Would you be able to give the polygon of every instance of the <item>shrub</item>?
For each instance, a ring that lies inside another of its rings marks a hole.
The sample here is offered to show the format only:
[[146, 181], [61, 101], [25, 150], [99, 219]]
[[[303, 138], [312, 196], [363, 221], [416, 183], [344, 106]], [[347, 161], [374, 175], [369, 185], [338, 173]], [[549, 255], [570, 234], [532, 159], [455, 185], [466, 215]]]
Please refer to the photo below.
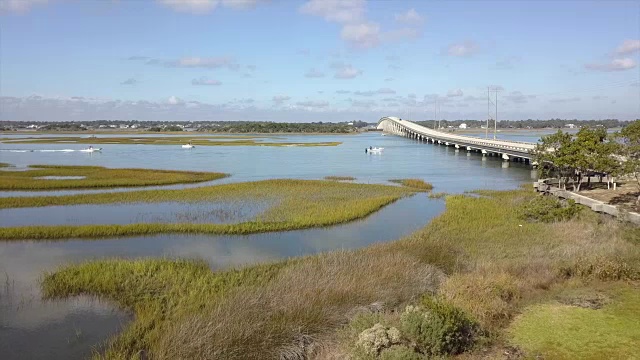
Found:
[[373, 327], [366, 329], [359, 334], [358, 339], [356, 343], [356, 347], [364, 351], [365, 354], [374, 356], [380, 353], [380, 351], [393, 345], [401, 343], [401, 336], [399, 330], [394, 327], [388, 328], [380, 323], [376, 323]]
[[468, 349], [473, 345], [475, 335], [478, 325], [461, 310], [445, 302], [425, 297], [420, 306], [407, 306], [401, 317], [401, 327], [403, 334], [415, 342], [420, 352], [430, 356], [450, 354], [458, 354]]
[[562, 202], [555, 197], [545, 196], [539, 196], [520, 206], [517, 211], [520, 218], [527, 221], [554, 222], [568, 220], [576, 216], [582, 209], [575, 201], [570, 199], [565, 202]]
[[579, 259], [574, 263], [560, 268], [561, 272], [564, 276], [569, 277], [577, 276], [589, 279], [608, 280], [636, 280], [640, 279], [640, 271], [636, 268], [630, 266], [627, 262], [622, 259], [613, 259], [600, 256], [593, 258], [585, 258]]
[[428, 359], [423, 355], [418, 353], [412, 348], [405, 346], [400, 345], [396, 345], [382, 351], [380, 355], [380, 360], [421, 360]]

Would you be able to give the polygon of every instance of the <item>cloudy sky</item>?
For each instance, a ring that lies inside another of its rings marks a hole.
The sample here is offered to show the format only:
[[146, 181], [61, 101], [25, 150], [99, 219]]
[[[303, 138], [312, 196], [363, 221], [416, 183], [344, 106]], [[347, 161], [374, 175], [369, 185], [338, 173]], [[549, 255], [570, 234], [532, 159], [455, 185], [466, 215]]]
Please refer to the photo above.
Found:
[[501, 1], [257, 0], [0, 0], [0, 120], [93, 120], [98, 119], [197, 120], [340, 121], [358, 119], [373, 122], [383, 116], [393, 115], [417, 120], [432, 119], [436, 100], [439, 105], [439, 119], [485, 119], [487, 115], [487, 85], [498, 89], [499, 119], [556, 118], [640, 118], [640, 1]]

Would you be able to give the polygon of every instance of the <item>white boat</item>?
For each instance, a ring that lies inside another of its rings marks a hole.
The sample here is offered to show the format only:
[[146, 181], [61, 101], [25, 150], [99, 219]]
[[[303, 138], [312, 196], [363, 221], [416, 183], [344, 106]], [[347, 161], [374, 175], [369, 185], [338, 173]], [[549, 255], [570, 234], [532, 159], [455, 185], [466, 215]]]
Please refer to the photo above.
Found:
[[384, 149], [385, 148], [379, 147], [381, 148], [375, 147], [371, 148], [369, 148], [365, 149], [365, 152], [368, 153], [374, 153], [374, 154], [378, 153], [379, 154], [380, 152], [381, 154]]
[[103, 149], [101, 148], [96, 148], [90, 147], [90, 148], [79, 150], [82, 152], [88, 152], [90, 153], [95, 152], [99, 152]]
[[182, 145], [182, 148], [186, 149], [190, 149], [195, 147], [194, 145], [188, 144], [184, 144], [186, 145]]

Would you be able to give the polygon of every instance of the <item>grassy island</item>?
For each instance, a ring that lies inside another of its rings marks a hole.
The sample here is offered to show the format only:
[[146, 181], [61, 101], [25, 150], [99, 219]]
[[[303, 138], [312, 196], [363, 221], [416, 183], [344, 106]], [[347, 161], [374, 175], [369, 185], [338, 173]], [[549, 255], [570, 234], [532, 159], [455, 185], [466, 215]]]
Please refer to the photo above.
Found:
[[227, 174], [219, 173], [166, 170], [140, 169], [115, 169], [93, 166], [30, 165], [31, 170], [21, 171], [0, 171], [0, 190], [54, 190], [129, 187], [163, 185], [201, 182], [215, 180], [228, 176]]
[[0, 240], [90, 238], [143, 235], [165, 233], [243, 234], [290, 230], [333, 225], [362, 218], [397, 200], [402, 197], [414, 194], [414, 190], [407, 188], [382, 185], [354, 184], [331, 181], [297, 180], [267, 180], [263, 181], [227, 184], [178, 190], [151, 190], [114, 193], [106, 193], [57, 196], [0, 198], [0, 208], [5, 208], [76, 205], [87, 204], [120, 204], [140, 202], [221, 202], [248, 201], [265, 202], [272, 205], [254, 220], [235, 224], [208, 224], [186, 223], [179, 224], [159, 223], [147, 223], [123, 225], [41, 226], [8, 227], [0, 228]]
[[[425, 359], [463, 353], [462, 359], [505, 358], [505, 354], [516, 354], [525, 358], [632, 358], [637, 350], [640, 285], [640, 231], [587, 211], [564, 211], [559, 205], [537, 200], [532, 191], [482, 191], [477, 198], [459, 195], [446, 196], [447, 210], [423, 229], [404, 239], [353, 251], [342, 251], [214, 273], [199, 261], [157, 259], [126, 260], [110, 259], [68, 265], [44, 276], [41, 288], [49, 299], [89, 293], [107, 299], [136, 314], [132, 323], [120, 334], [110, 340], [106, 352], [97, 358], [284, 358]], [[559, 218], [538, 220], [531, 208], [539, 209], [546, 206], [552, 207]], [[330, 183], [334, 186], [354, 184]]]

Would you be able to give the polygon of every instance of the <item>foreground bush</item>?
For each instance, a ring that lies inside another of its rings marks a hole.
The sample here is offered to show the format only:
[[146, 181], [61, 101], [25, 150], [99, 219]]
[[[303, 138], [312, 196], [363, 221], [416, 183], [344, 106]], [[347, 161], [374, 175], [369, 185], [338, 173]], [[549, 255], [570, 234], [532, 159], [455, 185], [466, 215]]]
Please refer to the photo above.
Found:
[[547, 223], [568, 220], [574, 217], [580, 212], [582, 208], [576, 204], [574, 200], [569, 199], [564, 203], [554, 197], [548, 196], [538, 196], [529, 202], [522, 205], [518, 208], [519, 217], [524, 220], [545, 222]]
[[461, 310], [445, 302], [428, 298], [424, 298], [420, 306], [408, 306], [401, 317], [401, 327], [403, 334], [415, 342], [419, 350], [425, 354], [432, 355], [458, 354], [470, 349], [474, 342], [474, 338], [478, 328], [476, 323], [472, 320]]

